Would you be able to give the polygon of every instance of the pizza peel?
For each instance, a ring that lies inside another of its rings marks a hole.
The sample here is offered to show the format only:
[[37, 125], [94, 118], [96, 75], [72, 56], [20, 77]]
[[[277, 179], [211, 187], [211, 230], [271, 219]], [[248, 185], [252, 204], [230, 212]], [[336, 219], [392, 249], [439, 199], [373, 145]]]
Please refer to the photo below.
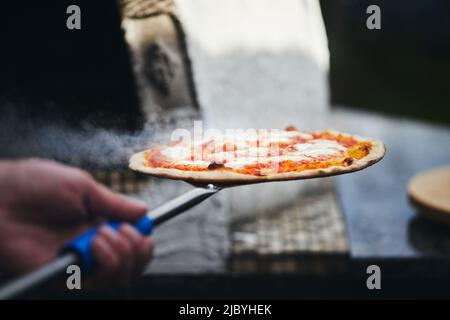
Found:
[[[78, 237], [74, 239], [62, 248], [60, 256], [53, 261], [35, 271], [13, 280], [0, 289], [0, 300], [11, 299], [25, 292], [30, 289], [43, 283], [60, 273], [64, 272], [69, 265], [78, 265], [82, 267], [83, 271], [90, 272], [95, 268], [95, 262], [91, 250], [91, 243], [96, 235], [98, 227], [94, 227]], [[185, 211], [206, 199], [222, 189], [223, 188], [211, 184], [204, 186], [198, 186], [191, 190], [175, 198], [152, 210], [133, 225], [142, 235], [150, 235], [155, 227]], [[107, 224], [116, 231], [123, 224], [118, 221], [111, 221]]]
[[[53, 261], [42, 267], [30, 273], [12, 281], [0, 289], [0, 300], [9, 299], [13, 298], [36, 286], [41, 284], [52, 278], [56, 275], [64, 272], [69, 265], [79, 265], [84, 272], [91, 272], [95, 267], [95, 262], [91, 250], [91, 245], [92, 241], [96, 235], [98, 227], [94, 227], [70, 242], [62, 248], [60, 256]], [[221, 184], [202, 181], [201, 183], [194, 183], [185, 179], [189, 183], [195, 186], [195, 188], [179, 196], [152, 210], [133, 225], [143, 235], [150, 235], [155, 227], [185, 211], [213, 195], [224, 188], [239, 186], [250, 184], [272, 182], [266, 180], [229, 183]], [[357, 170], [345, 172], [328, 172], [319, 174], [315, 176], [309, 176], [299, 177], [292, 180], [319, 178], [357, 171]], [[111, 221], [107, 224], [114, 230], [118, 230], [123, 223], [119, 221]], [[369, 163], [364, 167], [357, 169], [359, 170], [363, 169], [377, 162], [383, 158], [384, 154], [384, 149], [382, 155], [377, 159]]]
[[420, 173], [411, 179], [408, 185], [407, 190], [410, 201], [418, 210], [418, 212], [427, 218], [435, 221], [450, 224], [450, 166], [446, 166], [433, 169]]

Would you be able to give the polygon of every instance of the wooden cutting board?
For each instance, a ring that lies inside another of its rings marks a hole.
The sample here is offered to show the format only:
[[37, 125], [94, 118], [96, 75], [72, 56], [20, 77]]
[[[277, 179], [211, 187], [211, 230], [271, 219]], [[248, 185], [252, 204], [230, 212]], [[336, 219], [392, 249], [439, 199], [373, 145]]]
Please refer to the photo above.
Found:
[[419, 211], [423, 215], [433, 220], [450, 224], [450, 165], [429, 170], [419, 174], [412, 178], [409, 183], [407, 189], [410, 201]]

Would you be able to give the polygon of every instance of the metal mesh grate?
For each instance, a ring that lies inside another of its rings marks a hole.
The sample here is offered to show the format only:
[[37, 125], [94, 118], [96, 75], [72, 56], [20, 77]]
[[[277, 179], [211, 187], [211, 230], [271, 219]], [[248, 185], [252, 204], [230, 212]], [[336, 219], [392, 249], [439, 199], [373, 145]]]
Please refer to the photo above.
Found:
[[249, 221], [235, 223], [231, 227], [231, 238], [232, 246], [230, 258], [231, 269], [236, 272], [254, 272], [275, 271], [286, 272], [306, 269], [310, 272], [315, 272], [336, 267], [326, 257], [335, 256], [331, 261], [340, 264], [336, 256], [346, 258], [348, 247], [344, 220], [336, 200], [334, 189], [332, 185], [325, 185], [323, 189], [301, 196], [292, 206], [279, 210], [271, 215], [258, 217]]
[[121, 170], [100, 170], [92, 172], [93, 177], [98, 181], [104, 184], [116, 192], [127, 194], [133, 194], [142, 192], [148, 189], [149, 185], [149, 178], [141, 174], [132, 171], [130, 170], [125, 169]]
[[148, 17], [160, 14], [175, 14], [175, 3], [171, 0], [122, 0], [121, 3], [123, 15], [128, 18], [133, 19], [139, 19]]

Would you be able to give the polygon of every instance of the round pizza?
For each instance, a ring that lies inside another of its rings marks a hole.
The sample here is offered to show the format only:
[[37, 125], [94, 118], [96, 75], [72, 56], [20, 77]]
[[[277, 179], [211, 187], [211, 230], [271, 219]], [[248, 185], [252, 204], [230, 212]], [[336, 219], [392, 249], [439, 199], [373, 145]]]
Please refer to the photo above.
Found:
[[212, 183], [220, 185], [244, 184], [268, 181], [303, 179], [334, 175], [360, 170], [373, 164], [382, 159], [385, 153], [385, 146], [381, 141], [333, 131], [309, 132], [300, 131], [291, 126], [284, 130], [242, 130], [224, 134], [206, 135], [198, 139], [187, 139], [176, 141], [134, 154], [129, 161], [131, 169], [156, 176], [174, 179], [179, 179], [195, 183]]

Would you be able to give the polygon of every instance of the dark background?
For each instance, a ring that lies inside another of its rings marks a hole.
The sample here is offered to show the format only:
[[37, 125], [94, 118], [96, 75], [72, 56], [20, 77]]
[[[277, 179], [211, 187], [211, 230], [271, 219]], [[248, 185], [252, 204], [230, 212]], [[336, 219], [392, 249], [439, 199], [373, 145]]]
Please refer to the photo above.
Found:
[[[134, 80], [132, 76], [128, 50], [122, 33], [119, 7], [114, 0], [49, 0], [35, 1], [3, 1], [0, 7], [0, 98], [1, 108], [13, 108], [17, 111], [24, 112], [24, 117], [52, 117], [60, 119], [77, 126], [82, 120], [88, 119], [98, 125], [132, 128], [137, 124], [140, 115]], [[69, 30], [66, 26], [66, 20], [69, 16], [66, 12], [67, 7], [72, 4], [80, 5], [82, 30]]]
[[[331, 68], [330, 81], [332, 92], [332, 103], [352, 107], [379, 111], [390, 114], [412, 117], [450, 125], [450, 0], [387, 0], [383, 1], [365, 0], [320, 0], [328, 36], [331, 55]], [[379, 5], [381, 9], [381, 30], [370, 30], [366, 29], [367, 7], [373, 4]]]

